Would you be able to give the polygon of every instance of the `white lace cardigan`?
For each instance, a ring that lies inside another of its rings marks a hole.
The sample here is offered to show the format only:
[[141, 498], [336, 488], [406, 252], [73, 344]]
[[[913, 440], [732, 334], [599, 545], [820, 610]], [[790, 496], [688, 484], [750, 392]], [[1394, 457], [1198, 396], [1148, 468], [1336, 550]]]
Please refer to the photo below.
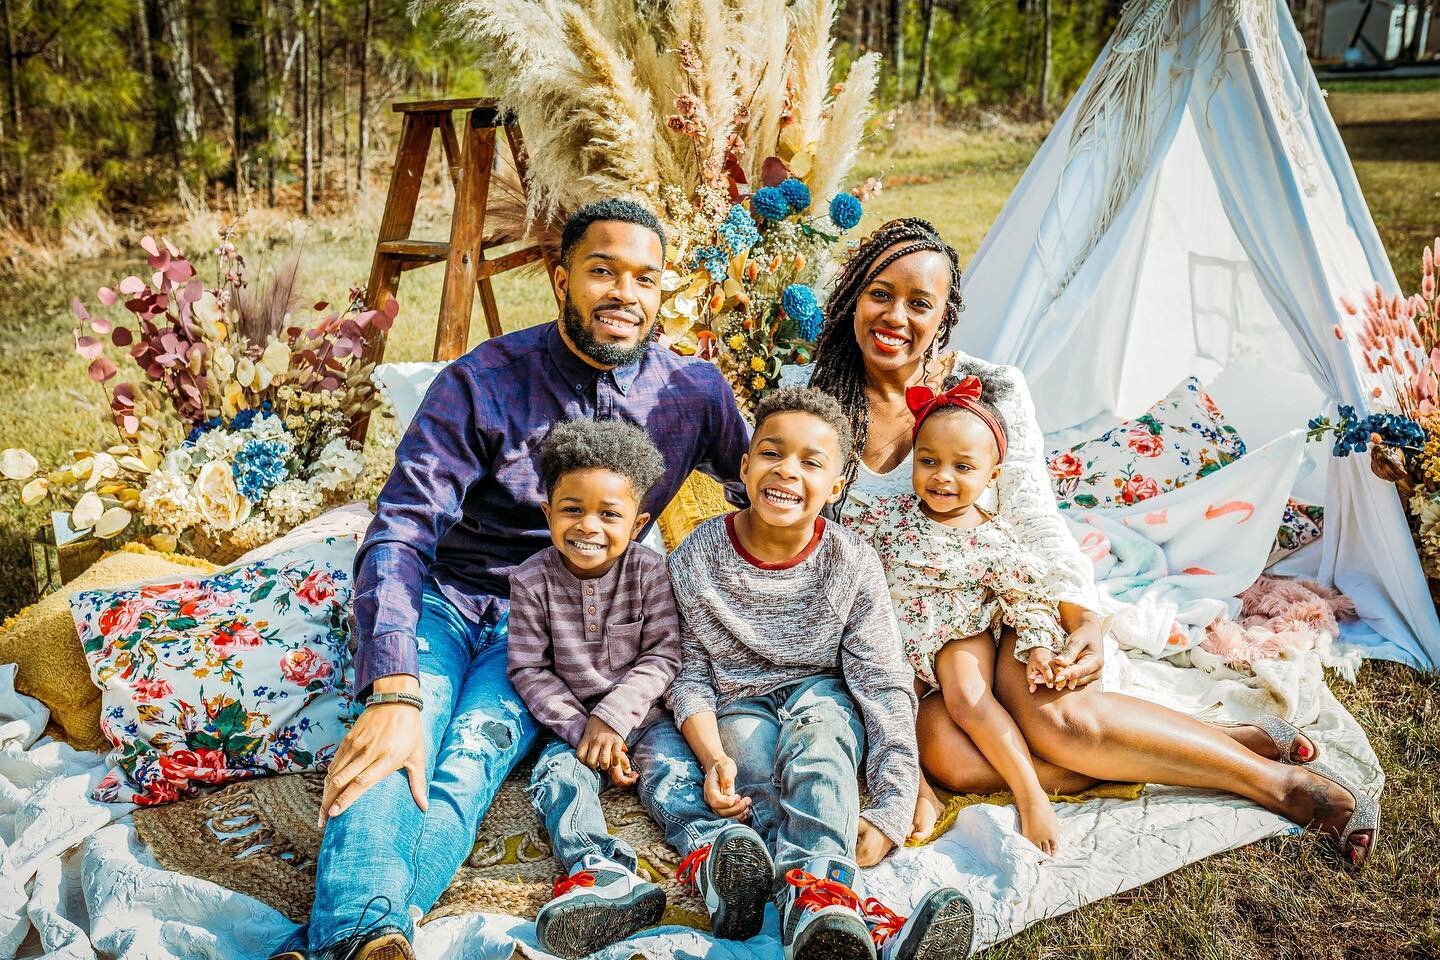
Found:
[[[1050, 565], [1046, 582], [1054, 601], [1072, 603], [1090, 610], [1098, 610], [1093, 564], [1081, 551], [1060, 514], [1049, 479], [1043, 437], [1024, 375], [1014, 366], [995, 364], [955, 351], [952, 374], [973, 375], [1002, 385], [995, 407], [1007, 430], [1008, 449], [994, 493], [987, 491], [985, 505], [1010, 521], [1026, 546]], [[912, 453], [891, 470], [881, 475], [861, 463], [843, 511], [847, 516], [858, 511], [878, 496], [912, 492]], [[781, 386], [808, 386], [813, 366], [788, 366], [781, 371]]]

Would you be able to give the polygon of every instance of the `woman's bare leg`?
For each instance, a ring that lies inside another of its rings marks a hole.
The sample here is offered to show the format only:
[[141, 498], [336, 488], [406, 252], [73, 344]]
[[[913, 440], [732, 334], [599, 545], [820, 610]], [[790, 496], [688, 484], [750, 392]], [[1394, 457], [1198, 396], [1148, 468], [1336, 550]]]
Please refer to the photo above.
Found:
[[[1005, 791], [1009, 788], [968, 736], [955, 723], [946, 709], [943, 699], [937, 691], [921, 699], [917, 721], [917, 733], [922, 768], [933, 784], [952, 793], [985, 794]], [[1065, 769], [1031, 753], [1031, 757], [1041, 786], [1050, 794], [1074, 794], [1096, 784], [1096, 779]]]
[[1023, 665], [1013, 657], [1014, 634], [1007, 631], [1002, 641], [995, 677], [996, 696], [1007, 706], [1034, 754], [1101, 780], [1141, 782], [1211, 789], [1242, 796], [1299, 824], [1338, 833], [1354, 808], [1349, 793], [1299, 766], [1286, 765], [1261, 756], [1216, 727], [1147, 701], [1090, 687], [1061, 692], [1043, 688], [1030, 693]]

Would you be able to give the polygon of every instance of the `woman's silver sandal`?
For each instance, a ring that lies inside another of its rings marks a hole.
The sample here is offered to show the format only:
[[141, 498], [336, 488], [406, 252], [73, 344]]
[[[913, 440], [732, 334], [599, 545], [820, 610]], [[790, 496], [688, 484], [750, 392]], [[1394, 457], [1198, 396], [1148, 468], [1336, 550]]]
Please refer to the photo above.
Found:
[[1361, 870], [1378, 843], [1379, 831], [1380, 806], [1377, 800], [1355, 787], [1326, 764], [1314, 762], [1305, 766], [1311, 772], [1335, 784], [1350, 794], [1354, 800], [1355, 808], [1337, 839], [1348, 866], [1355, 871]]
[[[1291, 764], [1308, 765], [1318, 761], [1320, 754], [1319, 745], [1296, 726], [1277, 716], [1268, 713], [1259, 715], [1252, 720], [1236, 722], [1211, 721], [1215, 726], [1228, 728], [1255, 727], [1261, 730], [1276, 746], [1280, 762]], [[1297, 742], [1302, 738], [1312, 746], [1309, 756], [1297, 756], [1296, 751]]]

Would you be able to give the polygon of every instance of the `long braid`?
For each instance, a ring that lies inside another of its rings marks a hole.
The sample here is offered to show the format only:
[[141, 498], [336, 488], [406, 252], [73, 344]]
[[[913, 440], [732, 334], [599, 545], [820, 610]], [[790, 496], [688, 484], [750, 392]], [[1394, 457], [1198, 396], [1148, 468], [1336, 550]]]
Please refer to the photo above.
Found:
[[846, 489], [855, 481], [861, 456], [868, 442], [869, 402], [866, 394], [863, 356], [853, 330], [854, 318], [861, 294], [879, 273], [900, 258], [925, 249], [945, 254], [950, 264], [951, 273], [944, 317], [925, 355], [927, 364], [941, 344], [947, 342], [963, 308], [960, 283], [961, 273], [957, 252], [942, 240], [932, 223], [918, 218], [904, 218], [888, 221], [859, 243], [841, 266], [825, 308], [825, 321], [817, 338], [814, 370], [810, 384], [834, 397], [850, 419], [854, 441], [853, 453], [845, 469]]

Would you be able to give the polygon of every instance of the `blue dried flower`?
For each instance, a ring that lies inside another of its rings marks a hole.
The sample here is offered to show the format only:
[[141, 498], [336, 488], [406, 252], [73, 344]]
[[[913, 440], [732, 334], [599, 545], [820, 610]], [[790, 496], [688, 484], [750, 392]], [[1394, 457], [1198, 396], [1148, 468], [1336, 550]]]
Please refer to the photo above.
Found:
[[692, 264], [692, 269], [704, 268], [713, 282], [721, 282], [727, 277], [730, 257], [718, 247], [706, 246], [697, 249], [694, 254]]
[[731, 209], [725, 221], [720, 224], [718, 231], [723, 241], [728, 248], [731, 256], [738, 256], [753, 247], [759, 240], [760, 236], [753, 219], [743, 206], [736, 204]]
[[802, 284], [792, 284], [785, 289], [781, 298], [781, 305], [786, 315], [795, 321], [803, 339], [811, 341], [815, 340], [819, 333], [823, 317], [814, 292], [809, 286]]
[[193, 444], [205, 433], [222, 425], [222, 419], [217, 416], [209, 419], [193, 427], [186, 438], [185, 443], [189, 444]]
[[842, 230], [847, 230], [858, 224], [865, 211], [858, 198], [847, 193], [838, 193], [829, 200], [829, 221]]
[[792, 177], [781, 183], [779, 189], [784, 196], [792, 212], [797, 213], [803, 212], [811, 206], [812, 198], [810, 189], [803, 181]]
[[751, 211], [756, 215], [765, 219], [776, 220], [784, 218], [789, 212], [789, 201], [780, 187], [763, 187], [755, 192], [751, 198]]
[[847, 230], [857, 225], [861, 220], [863, 213], [863, 207], [861, 201], [851, 194], [842, 192], [835, 195], [831, 200], [829, 206], [829, 215], [833, 224], [841, 230]]
[[260, 502], [271, 489], [286, 479], [288, 473], [285, 462], [288, 447], [283, 441], [276, 439], [250, 439], [236, 452], [232, 465], [232, 472], [238, 492], [253, 503]]

